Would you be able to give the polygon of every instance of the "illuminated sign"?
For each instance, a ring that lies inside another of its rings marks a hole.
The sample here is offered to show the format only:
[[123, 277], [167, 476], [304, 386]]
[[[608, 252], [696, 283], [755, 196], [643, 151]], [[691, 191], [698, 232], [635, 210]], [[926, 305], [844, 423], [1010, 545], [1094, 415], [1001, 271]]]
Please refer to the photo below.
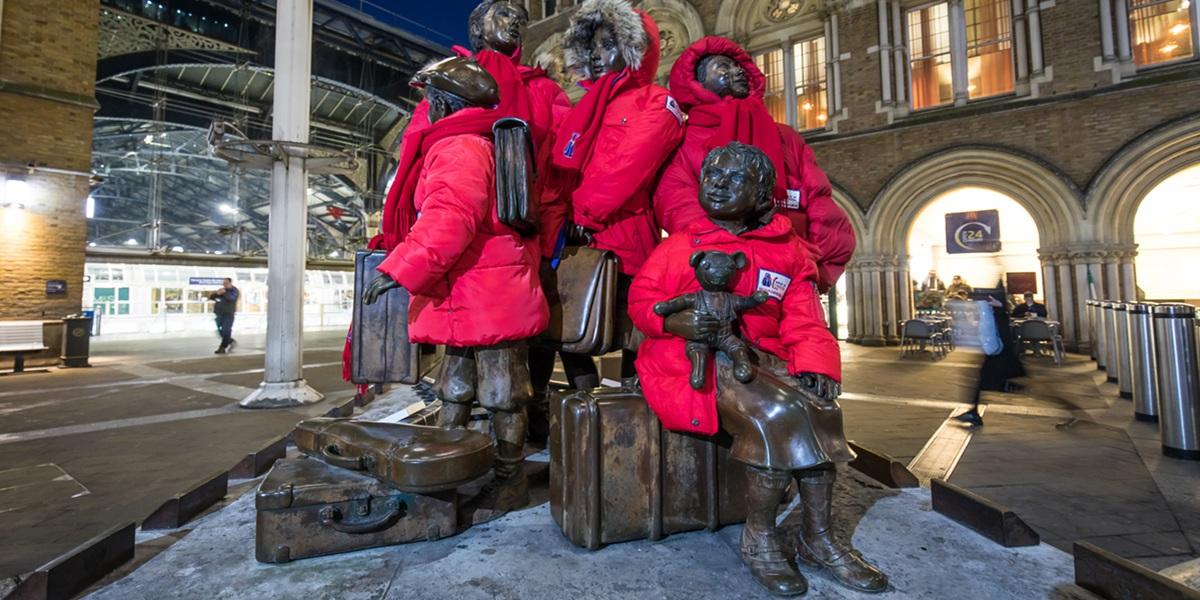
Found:
[[946, 246], [948, 254], [971, 253], [993, 253], [1001, 250], [999, 215], [997, 210], [985, 210], [959, 213], [949, 213], [945, 214], [946, 230]]

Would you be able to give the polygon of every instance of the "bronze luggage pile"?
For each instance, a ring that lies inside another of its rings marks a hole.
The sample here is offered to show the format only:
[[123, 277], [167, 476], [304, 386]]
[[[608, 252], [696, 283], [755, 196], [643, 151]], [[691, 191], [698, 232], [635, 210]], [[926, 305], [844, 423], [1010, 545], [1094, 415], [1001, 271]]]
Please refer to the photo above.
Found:
[[742, 522], [745, 518], [745, 466], [730, 459], [728, 450], [709, 438], [664, 430], [639, 391], [627, 388], [601, 388], [590, 391], [580, 391], [557, 397], [551, 405], [550, 468], [550, 499], [552, 516], [571, 543], [593, 550], [605, 544], [641, 539], [658, 540], [669, 534], [704, 529], [714, 530], [723, 525]]
[[277, 563], [302, 558], [408, 542], [437, 539], [457, 533], [457, 487], [489, 472], [494, 457], [490, 438], [470, 430], [447, 430], [417, 425], [353, 421], [349, 419], [315, 418], [299, 423], [294, 436], [297, 445], [309, 458], [279, 460], [260, 486], [257, 496], [256, 558], [262, 562]]

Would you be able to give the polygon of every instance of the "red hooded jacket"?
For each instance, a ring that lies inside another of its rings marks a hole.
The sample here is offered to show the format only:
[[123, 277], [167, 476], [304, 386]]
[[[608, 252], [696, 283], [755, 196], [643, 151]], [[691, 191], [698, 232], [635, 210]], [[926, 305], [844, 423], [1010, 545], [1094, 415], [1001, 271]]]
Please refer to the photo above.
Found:
[[[573, 222], [594, 231], [594, 247], [613, 251], [618, 257], [622, 273], [635, 275], [662, 237], [654, 219], [651, 195], [657, 175], [683, 136], [683, 114], [664, 88], [653, 84], [660, 58], [659, 30], [653, 20], [645, 12], [637, 11], [649, 42], [637, 69], [628, 68], [619, 76], [631, 79], [617, 83], [611, 88], [585, 83], [590, 95], [613, 91], [606, 104], [595, 97], [582, 99], [564, 119], [557, 134], [556, 153], [580, 153], [578, 171], [558, 170], [560, 198], [568, 198]], [[569, 141], [580, 132], [567, 130], [574, 116], [603, 105], [603, 113], [591, 117], [600, 120], [599, 128], [586, 147], [575, 148]]]
[[840, 348], [827, 327], [815, 288], [816, 270], [806, 243], [796, 234], [787, 218], [777, 214], [766, 226], [735, 236], [706, 219], [695, 221], [657, 247], [633, 282], [630, 292], [629, 311], [634, 325], [647, 336], [640, 346], [636, 365], [647, 401], [667, 429], [712, 435], [719, 427], [712, 361], [704, 389], [696, 390], [689, 385], [690, 364], [686, 354], [686, 340], [664, 331], [664, 319], [653, 312], [654, 304], [701, 289], [688, 259], [697, 250], [743, 251], [749, 263], [738, 275], [731, 292], [747, 296], [762, 288], [772, 296], [767, 302], [742, 314], [738, 322], [742, 338], [757, 349], [772, 353], [787, 362], [790, 374], [819, 373], [841, 382]]
[[[786, 186], [786, 195], [780, 194], [776, 199], [777, 207], [792, 223], [797, 233], [815, 247], [819, 288], [823, 292], [831, 288], [844, 271], [855, 250], [855, 235], [847, 214], [833, 201], [829, 180], [818, 165], [811, 149], [799, 134], [786, 125], [772, 123], [782, 139], [782, 165], [776, 164], [777, 175]], [[698, 203], [700, 170], [705, 157], [714, 144], [712, 139], [719, 129], [715, 123], [703, 123], [694, 115], [690, 115], [683, 143], [665, 169], [654, 195], [654, 206], [658, 223], [669, 233], [680, 231], [693, 221], [707, 219]], [[705, 56], [716, 54], [729, 56], [738, 62], [746, 72], [752, 98], [761, 101], [767, 81], [749, 54], [735, 43], [719, 36], [700, 39], [685, 50], [672, 68], [670, 79], [671, 92], [685, 111], [691, 112], [698, 106], [711, 106], [717, 111], [737, 100], [719, 97], [703, 87], [695, 78], [696, 64]], [[764, 107], [757, 118], [770, 119]], [[740, 142], [754, 144], [751, 139], [736, 139]], [[772, 125], [753, 123], [761, 128]]]
[[379, 268], [413, 294], [409, 316], [409, 334], [412, 341], [462, 347], [486, 345], [528, 338], [541, 332], [549, 323], [549, 311], [538, 277], [538, 252], [536, 243], [529, 241], [498, 221], [495, 206], [493, 142], [484, 135], [464, 134], [448, 137], [433, 144], [425, 155], [415, 196], [418, 217], [405, 239], [391, 251]]

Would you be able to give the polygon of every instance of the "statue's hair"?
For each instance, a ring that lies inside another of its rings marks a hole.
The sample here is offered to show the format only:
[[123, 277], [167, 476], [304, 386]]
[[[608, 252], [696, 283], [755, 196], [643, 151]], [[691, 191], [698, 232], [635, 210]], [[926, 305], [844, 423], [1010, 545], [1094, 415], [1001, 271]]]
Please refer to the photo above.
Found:
[[702, 172], [706, 170], [718, 159], [724, 157], [735, 157], [756, 177], [759, 192], [758, 211], [759, 216], [763, 216], [769, 213], [774, 207], [773, 196], [776, 178], [776, 172], [771, 160], [764, 152], [756, 147], [735, 141], [723, 146], [715, 148], [707, 154], [702, 167]]
[[507, 2], [520, 10], [528, 21], [529, 15], [527, 10], [522, 3], [514, 2], [510, 0], [482, 0], [471, 12], [468, 17], [468, 31], [470, 44], [473, 50], [477, 52], [484, 48], [484, 41], [482, 35], [483, 25], [483, 21], [491, 7], [499, 2]]
[[694, 75], [697, 82], [704, 83], [704, 75], [709, 64], [718, 57], [728, 55], [720, 54], [708, 54], [699, 59], [696, 63]]

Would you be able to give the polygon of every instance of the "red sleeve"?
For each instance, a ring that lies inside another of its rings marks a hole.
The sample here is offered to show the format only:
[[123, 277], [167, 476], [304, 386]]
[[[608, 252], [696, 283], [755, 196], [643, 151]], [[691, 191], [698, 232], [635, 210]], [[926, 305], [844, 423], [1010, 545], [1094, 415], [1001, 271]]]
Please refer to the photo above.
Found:
[[473, 240], [480, 226], [488, 216], [492, 203], [492, 153], [488, 144], [479, 139], [457, 136], [436, 143], [429, 151], [423, 170], [422, 190], [425, 194], [418, 219], [404, 241], [393, 249], [378, 268], [412, 293], [421, 294], [427, 291], [455, 265]]
[[782, 318], [780, 324], [780, 339], [788, 350], [789, 372], [795, 375], [806, 373], [822, 374], [841, 382], [840, 350], [837, 341], [828, 329], [815, 285], [816, 270], [811, 258], [801, 241], [797, 240], [795, 247], [799, 259], [793, 263], [799, 265], [793, 273], [791, 281], [782, 301]]
[[668, 268], [671, 262], [672, 251], [676, 245], [669, 240], [656, 247], [632, 281], [628, 298], [629, 315], [636, 328], [650, 338], [671, 338], [676, 336], [664, 331], [664, 318], [654, 313], [653, 308], [656, 303], [670, 299], [677, 295], [669, 292], [677, 287], [670, 279]]
[[665, 93], [650, 96], [648, 108], [631, 114], [623, 115], [605, 114], [606, 121], [595, 141], [595, 152], [589, 160], [581, 179], [571, 198], [572, 210], [575, 222], [593, 230], [603, 230], [612, 217], [631, 199], [636, 198], [638, 191], [650, 185], [664, 163], [682, 139], [683, 129], [680, 119], [667, 109]]
[[698, 201], [699, 187], [699, 174], [694, 171], [687, 155], [686, 141], [675, 153], [664, 170], [654, 193], [653, 202], [656, 220], [659, 226], [670, 234], [680, 231], [689, 224], [706, 216]]
[[789, 129], [788, 143], [789, 154], [793, 153], [799, 157], [802, 207], [807, 217], [806, 239], [818, 248], [820, 255], [818, 266], [818, 280], [821, 291], [828, 291], [842, 275], [855, 250], [856, 242], [854, 231], [848, 216], [833, 200], [829, 179], [817, 163], [814, 153], [799, 135]]

